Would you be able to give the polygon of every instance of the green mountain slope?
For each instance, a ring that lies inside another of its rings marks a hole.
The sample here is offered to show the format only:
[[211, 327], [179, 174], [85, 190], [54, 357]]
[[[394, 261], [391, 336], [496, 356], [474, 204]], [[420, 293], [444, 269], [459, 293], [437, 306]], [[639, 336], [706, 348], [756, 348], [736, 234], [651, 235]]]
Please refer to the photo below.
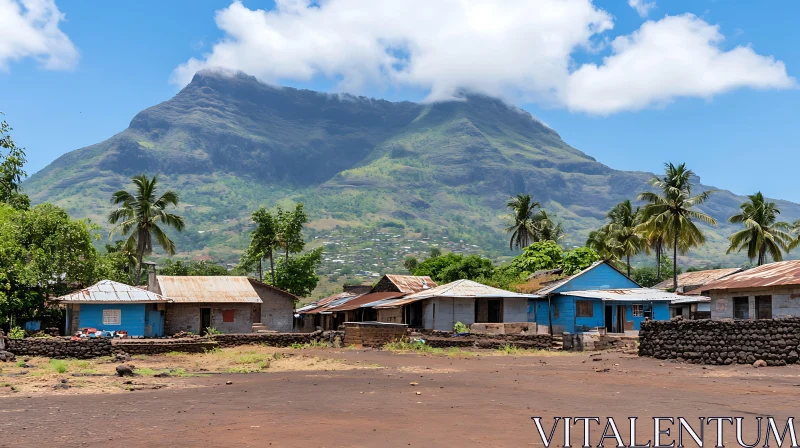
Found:
[[[162, 184], [181, 193], [181, 210], [189, 224], [187, 231], [174, 237], [180, 251], [191, 257], [205, 256], [234, 263], [247, 244], [251, 211], [260, 206], [305, 202], [313, 220], [311, 227], [312, 245], [326, 245], [325, 274], [362, 270], [361, 277], [399, 268], [404, 255], [426, 253], [431, 245], [499, 257], [508, 255], [503, 217], [508, 196], [527, 191], [565, 222], [569, 244], [582, 244], [587, 233], [600, 225], [611, 206], [644, 190], [652, 173], [615, 171], [565, 143], [557, 133], [523, 111], [486, 96], [464, 96], [464, 100], [424, 105], [267, 86], [244, 74], [232, 77], [202, 72], [174, 98], [136, 114], [128, 129], [100, 143], [65, 154], [25, 182], [24, 189], [35, 202], [51, 201], [78, 215], [103, 223], [110, 208], [109, 196], [136, 173], [159, 174]], [[724, 263], [725, 239], [732, 229], [725, 224], [708, 231], [709, 244], [692, 255], [699, 263]], [[720, 190], [705, 209], [723, 223], [735, 211], [742, 198]], [[800, 205], [780, 202], [787, 219], [800, 217]]]

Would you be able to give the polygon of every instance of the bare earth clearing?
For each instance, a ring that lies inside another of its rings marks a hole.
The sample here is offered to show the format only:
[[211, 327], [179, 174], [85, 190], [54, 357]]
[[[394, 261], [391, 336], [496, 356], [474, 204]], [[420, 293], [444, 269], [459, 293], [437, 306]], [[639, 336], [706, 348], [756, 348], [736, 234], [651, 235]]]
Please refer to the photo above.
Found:
[[[756, 369], [749, 366], [702, 366], [666, 362], [619, 353], [583, 354], [470, 353], [456, 352], [427, 355], [371, 350], [335, 349], [278, 349], [263, 347], [241, 347], [199, 355], [150, 356], [131, 360], [138, 370], [147, 374], [128, 379], [105, 376], [72, 376], [68, 373], [111, 373], [118, 363], [92, 361], [68, 366], [68, 372], [59, 375], [46, 359], [31, 359], [30, 378], [19, 377], [17, 365], [3, 364], [0, 385], [11, 382], [18, 391], [0, 387], [0, 447], [58, 446], [207, 446], [292, 446], [315, 447], [365, 446], [542, 446], [531, 416], [542, 416], [549, 428], [553, 416], [614, 416], [627, 444], [627, 416], [640, 416], [639, 443], [652, 439], [652, 416], [681, 416], [695, 422], [698, 416], [744, 416], [747, 443], [755, 442], [755, 416], [774, 416], [781, 426], [797, 410], [794, 401], [800, 391], [800, 366]], [[582, 429], [573, 426], [573, 446], [581, 446]], [[706, 445], [712, 446], [716, 433], [712, 426], [706, 427]], [[724, 442], [736, 445], [733, 428], [725, 431]], [[68, 379], [69, 389], [54, 389], [63, 377]], [[170, 377], [155, 378], [151, 375], [170, 370]], [[592, 433], [595, 446], [603, 428]]]

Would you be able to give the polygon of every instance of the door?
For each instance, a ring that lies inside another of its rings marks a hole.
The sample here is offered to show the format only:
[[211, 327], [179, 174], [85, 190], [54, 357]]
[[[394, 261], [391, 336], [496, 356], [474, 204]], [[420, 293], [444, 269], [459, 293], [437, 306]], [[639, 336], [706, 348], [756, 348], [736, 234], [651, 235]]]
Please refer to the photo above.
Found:
[[617, 323], [616, 327], [617, 333], [624, 333], [625, 329], [625, 305], [618, 305], [617, 308], [617, 320], [616, 318]]
[[609, 334], [614, 332], [613, 323], [613, 306], [609, 305], [605, 305], [605, 324], [606, 330]]
[[147, 314], [152, 337], [159, 337], [163, 335], [163, 312], [157, 309], [157, 305], [153, 304], [151, 310], [149, 310]]
[[497, 299], [493, 299], [488, 301], [488, 323], [498, 323], [502, 322], [502, 300]]
[[200, 308], [200, 334], [205, 335], [208, 329], [211, 325], [211, 308]]
[[772, 300], [771, 296], [756, 296], [755, 299], [756, 315], [756, 319], [772, 319]]

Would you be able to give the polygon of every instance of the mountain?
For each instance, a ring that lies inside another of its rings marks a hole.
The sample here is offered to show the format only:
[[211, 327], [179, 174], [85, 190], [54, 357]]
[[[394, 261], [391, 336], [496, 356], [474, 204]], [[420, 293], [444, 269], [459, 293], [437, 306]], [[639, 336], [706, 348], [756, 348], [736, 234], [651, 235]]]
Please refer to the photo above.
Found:
[[[161, 186], [180, 192], [180, 212], [187, 218], [188, 229], [174, 238], [185, 256], [219, 259], [234, 263], [249, 241], [250, 213], [258, 207], [304, 202], [311, 217], [312, 245], [326, 245], [325, 274], [356, 269], [373, 273], [397, 270], [405, 254], [426, 254], [431, 245], [498, 257], [509, 256], [503, 218], [508, 197], [526, 191], [563, 222], [568, 233], [567, 244], [582, 244], [589, 231], [598, 227], [611, 206], [646, 189], [651, 173], [617, 171], [566, 144], [555, 131], [525, 112], [493, 98], [465, 94], [462, 100], [427, 104], [395, 102], [266, 85], [249, 76], [201, 72], [172, 99], [138, 113], [126, 130], [100, 143], [67, 153], [27, 180], [23, 187], [35, 203], [49, 201], [66, 208], [73, 215], [105, 223], [111, 193], [126, 186], [130, 177], [139, 173], [158, 174]], [[706, 231], [710, 243], [691, 254], [697, 264], [731, 263], [722, 257], [732, 227], [724, 222], [745, 198], [719, 190], [704, 209], [722, 224]], [[786, 219], [800, 217], [800, 205], [779, 200]]]

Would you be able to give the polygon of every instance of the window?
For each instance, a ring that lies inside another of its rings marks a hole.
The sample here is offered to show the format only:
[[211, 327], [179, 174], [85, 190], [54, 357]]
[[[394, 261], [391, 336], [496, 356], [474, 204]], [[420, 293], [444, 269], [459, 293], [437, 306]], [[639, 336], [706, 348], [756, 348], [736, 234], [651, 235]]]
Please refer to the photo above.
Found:
[[576, 300], [576, 317], [593, 317], [593, 302], [589, 300]]
[[734, 319], [749, 319], [749, 297], [733, 297], [734, 307]]
[[222, 313], [224, 323], [231, 323], [235, 322], [235, 310], [224, 310]]
[[103, 312], [103, 318], [102, 316], [103, 325], [121, 325], [121, 309], [104, 309]]
[[772, 319], [772, 296], [755, 296], [756, 314], [756, 319]]
[[632, 304], [631, 306], [632, 312], [632, 316], [635, 317], [643, 317], [644, 315], [643, 305], [641, 304]]

